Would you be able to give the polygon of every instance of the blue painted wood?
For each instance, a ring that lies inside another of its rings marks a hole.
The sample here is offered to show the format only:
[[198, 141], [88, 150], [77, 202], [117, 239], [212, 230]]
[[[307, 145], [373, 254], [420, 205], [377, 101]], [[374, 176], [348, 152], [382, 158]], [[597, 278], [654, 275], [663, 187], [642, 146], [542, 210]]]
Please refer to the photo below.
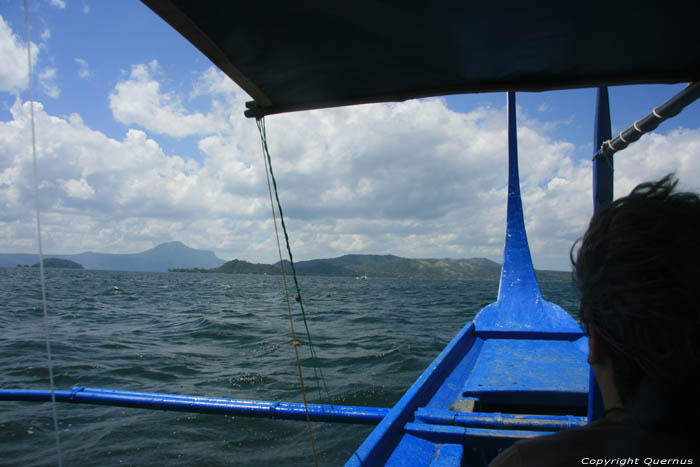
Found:
[[588, 371], [585, 354], [569, 341], [489, 339], [484, 344], [474, 368], [463, 389], [463, 396], [477, 397], [484, 403], [498, 404], [518, 402], [525, 404], [560, 405], [585, 405], [588, 388]]
[[476, 361], [481, 351], [484, 342], [481, 338], [476, 338], [466, 354], [460, 360], [454, 367], [425, 406], [429, 408], [442, 409], [450, 406], [454, 403], [472, 399], [468, 396], [463, 396], [462, 391], [466, 378], [472, 371]]
[[[476, 340], [475, 328], [474, 323], [470, 323], [463, 328], [424, 372], [359, 447], [348, 461], [345, 466], [376, 465], [381, 465], [387, 462], [390, 455], [396, 450], [397, 446], [402, 439], [404, 425], [413, 418], [413, 412], [418, 408], [424, 405], [442, 384], [445, 378], [454, 368], [469, 352]], [[416, 445], [410, 449], [419, 449]]]
[[463, 456], [464, 448], [461, 444], [446, 444], [439, 447], [434, 458], [430, 464], [430, 467], [454, 466], [460, 464]]
[[[614, 168], [614, 159], [612, 154], [601, 153], [593, 159], [593, 194], [595, 211], [611, 202], [613, 198]], [[599, 87], [597, 94], [594, 137], [594, 149], [598, 150], [606, 140], [611, 139], [611, 124], [608, 87]], [[593, 372], [592, 367], [589, 372], [588, 420], [591, 422], [598, 419], [602, 416], [604, 408], [601, 394]]]
[[587, 418], [569, 415], [558, 416], [554, 415], [507, 414], [496, 412], [458, 412], [450, 410], [442, 410], [421, 408], [416, 411], [416, 420], [425, 423], [440, 425], [455, 425], [469, 427], [515, 429], [539, 431], [556, 431], [584, 426], [587, 422]]
[[463, 450], [457, 450], [452, 447], [458, 446], [462, 447], [460, 443], [438, 443], [406, 432], [402, 437], [398, 445], [385, 462], [379, 464], [367, 463], [368, 466], [381, 465], [388, 467], [402, 467], [423, 466], [440, 465], [440, 459], [443, 449], [447, 448], [450, 453], [454, 463], [441, 465], [460, 465], [461, 458], [455, 458], [462, 455]]
[[536, 278], [526, 233], [520, 189], [518, 163], [515, 93], [509, 92], [508, 97], [508, 177], [507, 223], [503, 263], [497, 301], [483, 309], [474, 320], [478, 331], [505, 331], [550, 332], [554, 331], [581, 335], [581, 329], [572, 317], [558, 306], [543, 299]]
[[437, 425], [431, 425], [419, 423], [408, 423], [405, 427], [406, 432], [412, 435], [432, 442], [435, 444], [454, 444], [458, 443], [464, 446], [477, 447], [507, 447], [517, 440], [536, 437], [551, 434], [553, 432], [548, 432], [524, 430], [504, 430]]
[[[228, 399], [141, 392], [94, 388], [75, 387], [70, 390], [55, 391], [56, 402], [92, 404], [159, 410], [177, 411], [195, 413], [219, 414], [290, 420], [306, 420], [306, 410], [304, 404], [298, 403]], [[390, 410], [387, 408], [308, 404], [309, 418], [314, 421], [371, 424], [379, 423]], [[0, 400], [43, 402], [51, 400], [51, 392], [46, 390], [0, 389]]]
[[[613, 155], [599, 154], [593, 161], [593, 187], [594, 211], [607, 204], [613, 200], [613, 193], [614, 162]], [[611, 139], [611, 122], [609, 102], [609, 95], [607, 87], [599, 87], [597, 93], [596, 107], [594, 129], [594, 150], [597, 152], [604, 142]]]

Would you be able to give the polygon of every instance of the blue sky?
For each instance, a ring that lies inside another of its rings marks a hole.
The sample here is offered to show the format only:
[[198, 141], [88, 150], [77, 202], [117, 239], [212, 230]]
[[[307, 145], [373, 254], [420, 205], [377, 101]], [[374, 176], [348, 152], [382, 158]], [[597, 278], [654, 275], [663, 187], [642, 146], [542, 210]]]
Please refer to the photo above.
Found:
[[[273, 263], [277, 255], [255, 122], [242, 117], [246, 95], [175, 31], [138, 1], [37, 0], [30, 3], [44, 247], [48, 253], [77, 253], [85, 250], [125, 253], [142, 251], [164, 241], [179, 240], [192, 247], [215, 251], [219, 257]], [[308, 259], [354, 253], [394, 254], [411, 257], [485, 257], [501, 261], [505, 223], [505, 94], [491, 93], [289, 114], [267, 118], [268, 135], [296, 259]], [[527, 227], [536, 268], [568, 269], [568, 247], [584, 230], [591, 213], [591, 162], [595, 90], [580, 90], [518, 94], [521, 178]], [[0, 0], [0, 63], [7, 64], [0, 71], [0, 252], [35, 252], [26, 68], [26, 42], [22, 1]], [[616, 195], [628, 192], [635, 184], [675, 170], [686, 189], [700, 189], [700, 110], [697, 103], [616, 157]], [[684, 85], [611, 87], [613, 132], [618, 132], [679, 91]]]

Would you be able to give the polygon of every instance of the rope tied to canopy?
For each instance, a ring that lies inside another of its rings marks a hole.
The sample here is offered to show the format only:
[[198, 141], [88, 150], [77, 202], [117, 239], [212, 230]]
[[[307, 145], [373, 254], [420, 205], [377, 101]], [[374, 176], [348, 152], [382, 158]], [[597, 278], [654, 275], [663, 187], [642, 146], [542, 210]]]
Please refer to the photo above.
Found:
[[[284, 235], [288, 257], [296, 292], [295, 300], [299, 305], [308, 343], [307, 347], [311, 356], [312, 365], [315, 379], [321, 383], [328, 399], [330, 399], [328, 387], [318, 362], [316, 351], [311, 336], [305, 312], [299, 284], [294, 263], [288, 234], [279, 197], [277, 184], [272, 167], [271, 158], [267, 142], [266, 128], [264, 117], [256, 119], [256, 124], [260, 135], [266, 174], [267, 183], [278, 250], [283, 284], [291, 330], [292, 344], [294, 348], [298, 373], [305, 410], [307, 424], [313, 453], [314, 465], [318, 464], [308, 407], [306, 392], [298, 349], [302, 345], [296, 336], [291, 308], [291, 302], [287, 284], [287, 277], [281, 248], [276, 216], [275, 205], [273, 201], [272, 188], [274, 188], [274, 195], [279, 213], [280, 221]], [[321, 387], [318, 385], [319, 395], [321, 397]]]

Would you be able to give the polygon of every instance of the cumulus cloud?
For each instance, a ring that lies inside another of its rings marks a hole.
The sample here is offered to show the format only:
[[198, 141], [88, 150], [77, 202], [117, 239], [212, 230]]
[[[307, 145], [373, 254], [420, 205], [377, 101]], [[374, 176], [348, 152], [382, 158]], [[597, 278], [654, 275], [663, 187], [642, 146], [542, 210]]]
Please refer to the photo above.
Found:
[[[272, 262], [276, 254], [260, 143], [254, 122], [243, 117], [245, 94], [214, 68], [205, 71], [195, 82], [189, 94], [179, 96], [167, 89], [167, 80], [154, 63], [134, 66], [127, 78], [117, 84], [110, 100], [115, 117], [147, 130], [130, 128], [122, 139], [113, 139], [86, 126], [78, 115], [56, 118], [37, 105], [37, 129], [45, 224], [50, 232], [47, 251], [137, 251], [167, 240], [180, 240], [196, 248], [215, 249], [220, 258]], [[507, 158], [505, 105], [477, 108], [468, 113], [453, 113], [440, 98], [389, 104], [376, 104], [281, 115], [266, 118], [268, 142], [295, 257], [302, 259], [334, 256], [349, 253], [390, 253], [412, 257], [488, 257], [500, 261], [505, 236]], [[585, 228], [592, 211], [590, 160], [575, 160], [576, 149], [570, 142], [553, 140], [545, 122], [523, 116], [519, 120], [520, 173], [526, 224], [536, 267], [567, 269], [569, 247]], [[18, 252], [31, 236], [31, 173], [27, 141], [29, 137], [28, 106], [18, 101], [12, 108], [12, 120], [0, 123], [0, 206], [0, 229]], [[693, 157], [700, 148], [700, 130], [680, 129], [647, 136], [616, 157], [616, 193], [623, 194], [638, 183], [674, 170], [689, 183], [700, 178], [700, 160]], [[169, 154], [157, 140], [160, 133], [174, 136], [195, 135], [204, 158], [197, 163], [186, 154]], [[192, 100], [204, 101], [211, 109], [207, 115], [190, 110]]]
[[176, 137], [182, 137], [190, 135], [204, 135], [216, 132], [224, 128], [226, 123], [212, 114], [205, 115], [198, 112], [187, 112], [181, 101], [180, 97], [173, 93], [163, 93], [160, 89], [160, 84], [154, 77], [160, 73], [158, 62], [154, 59], [151, 63], [132, 66], [129, 78], [118, 83], [114, 91], [110, 95], [110, 107], [115, 118], [120, 122], [126, 124], [136, 124], [151, 131]]
[[[0, 15], [0, 64], [0, 91], [11, 92], [15, 93], [24, 90], [27, 86], [27, 54], [26, 45], [13, 32], [7, 22]], [[30, 43], [30, 49], [31, 57], [33, 66], [36, 62], [39, 49], [34, 43]]]
[[68, 197], [83, 199], [89, 199], [94, 197], [95, 191], [88, 183], [84, 178], [79, 180], [73, 179], [62, 181], [58, 180], [60, 184], [63, 188]]
[[700, 192], [700, 160], [698, 156], [700, 152], [700, 129], [692, 129], [678, 128], [665, 133], [651, 133], [644, 136], [637, 142], [615, 156], [615, 197], [623, 196], [628, 193], [639, 183], [660, 178], [668, 173], [673, 172], [679, 177], [680, 183], [679, 188], [696, 192]]
[[66, 4], [65, 0], [50, 0], [50, 4], [55, 7], [61, 9], [65, 9], [66, 5]]
[[[47, 114], [42, 105], [37, 103], [35, 107], [38, 158], [41, 179], [40, 188], [45, 229], [51, 232], [47, 237], [47, 250], [118, 250], [126, 240], [132, 251], [152, 246], [155, 240], [181, 239], [188, 241], [200, 235], [202, 242], [193, 245], [216, 247], [219, 240], [212, 236], [230, 228], [233, 233], [238, 228], [229, 225], [245, 220], [267, 221], [260, 215], [257, 201], [249, 195], [236, 195], [224, 190], [219, 182], [210, 179], [210, 173], [216, 173], [218, 177], [235, 179], [236, 173], [226, 174], [227, 167], [208, 168], [179, 156], [165, 154], [159, 144], [140, 130], [130, 129], [122, 140], [112, 139], [87, 127], [78, 115], [62, 118]], [[7, 233], [6, 238], [18, 238], [12, 246], [15, 250], [24, 246], [21, 233], [26, 225], [31, 225], [32, 201], [32, 173], [31, 169], [29, 104], [16, 101], [11, 110], [12, 120], [0, 123], [0, 206], [0, 230]], [[208, 232], [209, 222], [214, 228]]]

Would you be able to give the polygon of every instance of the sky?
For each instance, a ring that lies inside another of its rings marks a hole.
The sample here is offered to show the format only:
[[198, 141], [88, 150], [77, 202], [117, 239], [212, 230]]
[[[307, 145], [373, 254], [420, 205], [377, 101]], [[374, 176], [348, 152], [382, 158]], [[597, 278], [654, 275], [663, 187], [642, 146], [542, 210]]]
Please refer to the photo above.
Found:
[[[244, 103], [250, 98], [179, 34], [138, 1], [30, 0], [31, 51], [43, 249], [48, 254], [84, 252], [135, 253], [168, 241], [180, 241], [193, 248], [213, 250], [220, 259], [272, 263], [278, 259], [259, 137], [254, 121], [243, 117]], [[392, 254], [414, 258], [488, 258], [501, 263], [505, 232], [507, 159], [506, 96], [503, 92], [346, 107], [266, 117], [268, 141], [295, 260], [336, 257], [346, 254]], [[529, 241], [535, 268], [569, 270], [569, 248], [583, 234], [592, 213], [591, 165], [595, 89], [517, 94], [521, 186]], [[24, 3], [18, 0], [0, 1], [0, 253], [37, 252]], [[700, 105], [696, 103], [615, 157], [615, 198], [627, 194], [636, 184], [675, 172], [683, 189], [700, 191]], [[685, 87], [681, 85], [610, 87], [613, 135], [624, 129]]]

